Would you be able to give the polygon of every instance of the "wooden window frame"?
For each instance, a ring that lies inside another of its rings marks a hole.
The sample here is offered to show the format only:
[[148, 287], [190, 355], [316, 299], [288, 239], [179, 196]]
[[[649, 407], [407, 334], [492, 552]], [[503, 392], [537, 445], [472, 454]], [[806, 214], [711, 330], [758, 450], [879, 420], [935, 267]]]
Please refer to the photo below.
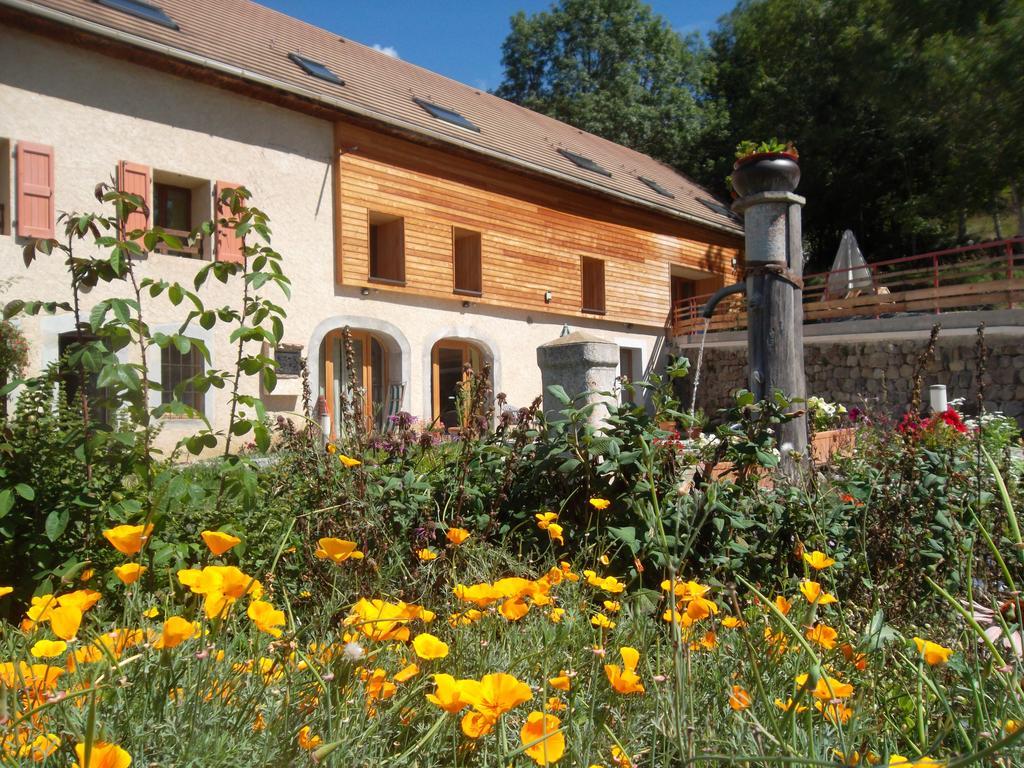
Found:
[[[405, 217], [401, 215], [379, 210], [367, 210], [367, 231], [368, 235], [367, 246], [367, 278], [368, 282], [401, 287], [406, 285], [405, 232]], [[398, 222], [401, 227], [400, 250], [398, 257], [398, 267], [396, 271], [396, 276], [374, 275], [375, 247], [375, 239], [374, 228], [388, 225]], [[388, 217], [389, 221], [374, 223], [373, 220], [375, 216]]]
[[[607, 314], [606, 281], [606, 265], [604, 260], [592, 257], [582, 256], [580, 264], [581, 272], [581, 309], [582, 313], [603, 315]], [[600, 282], [598, 293], [600, 297], [600, 306], [588, 306], [588, 292], [587, 288], [588, 274], [588, 267], [592, 269], [599, 268]]]
[[[367, 430], [373, 430], [376, 407], [384, 408], [387, 404], [388, 392], [391, 385], [389, 374], [390, 365], [388, 347], [380, 335], [368, 330], [350, 329], [352, 341], [361, 341], [363, 348], [362, 375], [363, 387], [367, 394], [368, 403], [364, 401], [363, 415], [364, 425]], [[344, 331], [339, 329], [330, 331], [324, 338], [324, 391], [332, 421], [331, 427], [333, 439], [340, 436], [338, 429], [339, 425], [336, 407], [337, 394], [335, 388], [336, 366], [333, 351], [337, 342], [343, 346], [340, 354], [344, 355]], [[372, 344], [375, 340], [382, 349], [381, 363], [382, 398], [380, 402], [373, 401], [373, 387]], [[348, 382], [342, 382], [343, 389]]]
[[[157, 243], [154, 250], [160, 253], [188, 258], [202, 258], [201, 241], [190, 246], [184, 243], [191, 234], [193, 223], [192, 219], [193, 189], [175, 184], [153, 180], [152, 197], [152, 222], [154, 227], [160, 227], [165, 232], [178, 238], [183, 241], [183, 247], [179, 249], [173, 249], [163, 242]], [[170, 228], [158, 222], [158, 214], [164, 209], [162, 196], [166, 197], [166, 190], [170, 189], [184, 191], [186, 195], [187, 229], [183, 230]]]
[[[453, 285], [453, 293], [457, 295], [479, 297], [483, 296], [483, 275], [482, 250], [483, 240], [481, 232], [454, 226], [451, 228], [452, 250]], [[458, 248], [457, 244], [460, 239], [467, 239], [468, 236], [475, 236], [477, 242], [476, 257], [477, 261], [475, 269], [478, 288], [463, 287], [459, 286]], [[463, 237], [459, 238], [459, 233], [466, 233]]]
[[467, 362], [473, 363], [473, 356], [477, 356], [477, 362], [482, 365], [484, 358], [484, 351], [479, 345], [471, 341], [451, 338], [444, 338], [435, 342], [431, 349], [431, 379], [432, 424], [441, 424], [440, 379], [439, 352], [443, 348], [460, 350], [462, 354], [461, 364], [464, 368]]

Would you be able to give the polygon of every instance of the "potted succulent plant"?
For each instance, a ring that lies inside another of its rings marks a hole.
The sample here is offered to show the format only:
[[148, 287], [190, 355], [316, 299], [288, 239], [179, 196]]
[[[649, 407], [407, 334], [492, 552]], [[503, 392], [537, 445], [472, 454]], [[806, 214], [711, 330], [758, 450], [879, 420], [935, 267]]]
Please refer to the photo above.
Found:
[[744, 141], [737, 145], [736, 158], [729, 181], [733, 190], [741, 197], [769, 191], [791, 192], [795, 190], [800, 180], [799, 154], [791, 141], [783, 143], [774, 138], [763, 142]]

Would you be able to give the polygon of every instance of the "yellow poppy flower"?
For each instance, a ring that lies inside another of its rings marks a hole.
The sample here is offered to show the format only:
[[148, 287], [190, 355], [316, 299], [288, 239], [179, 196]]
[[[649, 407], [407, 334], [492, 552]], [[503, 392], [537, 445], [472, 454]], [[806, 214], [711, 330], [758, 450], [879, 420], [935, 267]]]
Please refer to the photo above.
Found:
[[397, 691], [397, 686], [386, 679], [386, 672], [381, 669], [375, 669], [372, 673], [367, 676], [366, 692], [366, 696], [369, 701], [378, 700], [385, 700], [394, 696]]
[[618, 601], [603, 600], [603, 606], [607, 611], [612, 612], [619, 612], [621, 609], [621, 605]]
[[775, 597], [774, 603], [776, 607], [783, 615], [787, 615], [790, 611], [792, 607], [792, 603], [786, 598], [780, 595]]
[[159, 609], [155, 606], [153, 606], [142, 612], [142, 616], [146, 618], [154, 618], [159, 615]]
[[852, 709], [840, 702], [836, 702], [826, 703], [822, 701], [815, 701], [814, 706], [825, 719], [835, 724], [846, 724], [852, 715]]
[[164, 622], [161, 635], [153, 647], [157, 649], [169, 649], [174, 648], [195, 635], [197, 631], [195, 624], [182, 617], [171, 617]]
[[63, 641], [39, 640], [31, 647], [30, 651], [31, 655], [37, 658], [51, 658], [59, 656], [63, 654], [67, 648], [67, 643]]
[[456, 714], [470, 704], [470, 699], [476, 694], [480, 684], [474, 680], [457, 680], [449, 674], [434, 674], [433, 678], [436, 685], [435, 691], [426, 695], [428, 701], [443, 710], [452, 714]]
[[118, 745], [101, 742], [93, 742], [88, 760], [86, 762], [86, 746], [83, 742], [76, 744], [75, 749], [79, 768], [128, 768], [132, 762], [131, 755]]
[[607, 509], [610, 505], [610, 501], [599, 497], [589, 498], [588, 502], [592, 507], [598, 510], [602, 510]]
[[838, 634], [834, 629], [824, 624], [819, 624], [808, 629], [805, 635], [807, 639], [820, 645], [827, 650], [831, 650], [835, 648]]
[[438, 553], [433, 551], [428, 548], [422, 548], [417, 551], [418, 558], [422, 561], [428, 562], [434, 560], [438, 558]]
[[615, 628], [616, 622], [613, 621], [604, 614], [597, 614], [591, 617], [590, 622], [593, 625], [602, 629], [606, 629], [610, 630]]
[[513, 597], [504, 601], [498, 610], [504, 618], [509, 621], [517, 621], [524, 617], [529, 611], [530, 607], [522, 597]]
[[809, 553], [803, 552], [803, 560], [812, 568], [819, 571], [828, 568], [837, 562], [821, 551], [815, 550]]
[[279, 628], [285, 625], [286, 619], [283, 611], [275, 609], [272, 604], [261, 600], [254, 600], [248, 605], [247, 614], [259, 630], [278, 639], [283, 631]]
[[800, 704], [796, 704], [792, 698], [788, 698], [785, 702], [780, 698], [776, 698], [774, 701], [775, 706], [784, 711], [788, 711], [795, 708], [797, 713], [801, 713], [807, 711], [808, 707]]
[[803, 580], [800, 584], [800, 590], [809, 603], [822, 606], [838, 602], [836, 598], [832, 595], [824, 591], [819, 583], [809, 580]]
[[520, 732], [521, 741], [525, 747], [524, 753], [540, 766], [547, 766], [555, 763], [563, 757], [565, 750], [565, 738], [560, 729], [560, 720], [557, 716], [536, 711], [532, 711], [528, 716]]
[[549, 679], [548, 684], [553, 688], [563, 691], [569, 691], [571, 686], [571, 680], [567, 673], [563, 670], [560, 675]]
[[556, 523], [550, 523], [547, 528], [547, 529], [550, 540], [564, 546], [563, 527]]
[[747, 624], [741, 619], [734, 616], [728, 616], [722, 619], [723, 626], [730, 629], [743, 627]]
[[76, 636], [84, 614], [76, 605], [66, 605], [60, 604], [49, 613], [50, 625], [53, 633], [63, 640], [71, 640]]
[[403, 683], [420, 673], [420, 667], [414, 663], [410, 663], [405, 667], [393, 676], [393, 680], [397, 683]]
[[361, 465], [362, 462], [339, 452], [337, 455], [340, 461], [345, 467], [349, 468]]
[[95, 570], [92, 568], [86, 568], [81, 574], [79, 580], [82, 582], [86, 582], [92, 579], [95, 574]]
[[929, 666], [933, 666], [945, 664], [954, 652], [953, 649], [947, 648], [933, 642], [925, 640], [919, 637], [914, 637], [913, 640], [919, 653], [923, 656], [925, 661]]
[[567, 705], [557, 697], [551, 696], [548, 699], [544, 706], [545, 711], [552, 712], [567, 710]]
[[549, 619], [554, 623], [560, 623], [563, 618], [565, 613], [565, 609], [556, 607], [552, 609], [549, 615]]
[[446, 537], [449, 542], [455, 546], [459, 546], [469, 539], [471, 535], [469, 531], [463, 528], [449, 528], [446, 533]]
[[609, 664], [603, 665], [606, 675], [613, 689], [620, 694], [643, 693], [645, 689], [635, 671], [639, 660], [639, 651], [630, 647], [620, 647], [620, 654], [624, 663], [621, 668], [617, 665]]
[[476, 710], [468, 712], [464, 715], [461, 721], [461, 728], [464, 734], [469, 738], [476, 739], [489, 733], [493, 728], [498, 719]]
[[115, 574], [120, 581], [126, 585], [136, 582], [148, 568], [137, 563], [128, 563], [123, 565], [114, 567]]
[[472, 686], [463, 691], [463, 696], [478, 712], [495, 721], [504, 713], [532, 698], [532, 693], [529, 686], [508, 673], [495, 673], [482, 676], [478, 687]]
[[302, 749], [309, 750], [315, 749], [322, 743], [322, 739], [317, 735], [312, 734], [310, 726], [302, 726], [297, 735], [297, 742]]
[[444, 658], [449, 654], [449, 646], [434, 635], [427, 633], [421, 633], [416, 636], [413, 641], [413, 648], [417, 655], [420, 659], [430, 660]]
[[15, 588], [8, 586], [0, 586], [0, 597], [3, 597], [13, 592]]
[[544, 512], [535, 514], [535, 519], [536, 517], [538, 527], [542, 530], [547, 530], [550, 525], [557, 519], [558, 514], [553, 512]]
[[241, 542], [240, 538], [224, 532], [206, 530], [201, 533], [202, 539], [214, 556], [220, 556]]
[[355, 542], [345, 540], [336, 538], [321, 538], [318, 542], [318, 548], [315, 552], [315, 556], [320, 559], [327, 559], [336, 564], [340, 564], [349, 559], [363, 559], [364, 553], [356, 549]]
[[103, 535], [113, 547], [123, 554], [130, 556], [138, 553], [153, 531], [153, 524], [143, 525], [121, 525], [102, 531]]
[[[848, 698], [853, 695], [854, 689], [851, 684], [844, 683], [837, 679], [829, 676], [819, 678], [815, 686], [811, 691], [812, 694], [815, 698], [823, 700], [842, 699]], [[796, 676], [795, 680], [797, 686], [802, 688], [807, 682], [808, 678], [808, 674], [804, 673]]]
[[735, 711], [741, 711], [750, 707], [752, 702], [750, 695], [745, 689], [737, 685], [733, 685], [731, 691], [728, 702], [731, 709]]

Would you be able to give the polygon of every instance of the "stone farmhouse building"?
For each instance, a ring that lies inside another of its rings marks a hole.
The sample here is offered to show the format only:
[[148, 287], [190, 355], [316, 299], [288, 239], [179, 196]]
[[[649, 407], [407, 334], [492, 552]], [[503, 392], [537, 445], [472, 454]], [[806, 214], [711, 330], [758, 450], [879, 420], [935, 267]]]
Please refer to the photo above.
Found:
[[[150, 224], [183, 232], [212, 217], [219, 188], [244, 185], [271, 219], [274, 241], [293, 285], [276, 390], [258, 393], [272, 413], [301, 409], [295, 350], [308, 359], [311, 381], [334, 413], [349, 379], [341, 346], [343, 328], [350, 327], [356, 353], [356, 375], [378, 414], [405, 410], [429, 423], [455, 425], [453, 395], [465, 364], [491, 363], [495, 392], [505, 392], [511, 405], [526, 405], [542, 391], [536, 348], [558, 337], [566, 324], [620, 345], [620, 372], [636, 379], [660, 363], [672, 300], [703, 294], [735, 280], [742, 242], [742, 226], [721, 201], [672, 168], [631, 150], [246, 0], [59, 0], [58, 0], [0, 0], [0, 280], [11, 281], [0, 299], [69, 299], [61, 257], [41, 258], [26, 268], [21, 253], [28, 238], [53, 236], [60, 211], [95, 211], [94, 185], [112, 179], [149, 202]], [[189, 283], [201, 260], [238, 258], [229, 243], [210, 238], [192, 252], [152, 252], [137, 266], [143, 275]], [[74, 326], [69, 315], [20, 318], [36, 371], [58, 360]], [[167, 388], [202, 369], [202, 357], [170, 349], [148, 362]], [[226, 422], [228, 393], [214, 389], [192, 401], [216, 427]], [[157, 331], [177, 330], [188, 309], [156, 301], [148, 320]], [[226, 367], [235, 356], [227, 337], [194, 326], [191, 334], [205, 339], [216, 366]], [[238, 285], [204, 287], [210, 306], [236, 301]], [[196, 426], [167, 420], [163, 439], [175, 440]], [[101, 285], [86, 296], [91, 303], [105, 297]]]

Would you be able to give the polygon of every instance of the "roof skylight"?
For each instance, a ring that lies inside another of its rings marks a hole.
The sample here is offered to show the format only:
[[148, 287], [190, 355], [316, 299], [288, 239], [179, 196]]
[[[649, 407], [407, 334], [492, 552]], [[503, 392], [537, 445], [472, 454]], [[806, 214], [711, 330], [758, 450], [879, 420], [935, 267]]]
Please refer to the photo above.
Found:
[[676, 196], [654, 180], [644, 176], [638, 176], [639, 180], [656, 192], [663, 196], [674, 199]]
[[288, 57], [308, 74], [331, 83], [338, 85], [345, 85], [344, 81], [336, 74], [325, 65], [296, 53], [289, 53]]
[[142, 0], [95, 0], [99, 4], [177, 31], [180, 27], [163, 9]]
[[436, 118], [468, 130], [480, 133], [480, 128], [458, 112], [438, 105], [420, 98], [414, 97], [413, 101], [431, 115]]
[[608, 171], [589, 158], [564, 149], [560, 148], [556, 151], [579, 167], [608, 177], [612, 177], [612, 173]]

